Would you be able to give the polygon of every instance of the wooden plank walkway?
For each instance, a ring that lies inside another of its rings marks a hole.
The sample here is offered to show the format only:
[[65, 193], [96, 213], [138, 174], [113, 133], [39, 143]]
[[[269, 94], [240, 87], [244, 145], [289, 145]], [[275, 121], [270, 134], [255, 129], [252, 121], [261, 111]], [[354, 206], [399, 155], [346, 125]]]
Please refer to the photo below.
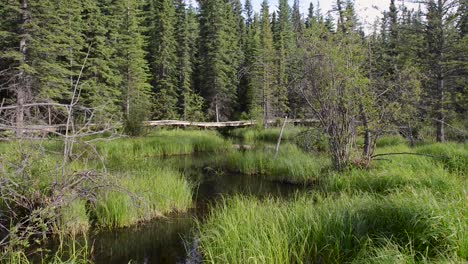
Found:
[[[196, 122], [173, 120], [161, 120], [159, 121], [146, 121], [144, 126], [155, 127], [167, 126], [184, 127], [188, 127], [211, 128], [220, 128], [233, 127], [231, 128], [240, 127], [247, 127], [256, 125], [258, 123], [254, 120], [246, 121], [238, 121], [216, 122]], [[319, 120], [311, 119], [290, 119], [286, 123], [302, 124], [310, 123], [317, 123]], [[267, 124], [276, 124], [278, 121], [278, 119], [267, 120]]]
[[[152, 127], [187, 127], [210, 128], [226, 128], [247, 127], [256, 125], [258, 123], [254, 120], [235, 121], [219, 122], [197, 122], [174, 120], [159, 120], [157, 121], [145, 121], [143, 126]], [[66, 126], [65, 124], [57, 124], [53, 125], [27, 125], [22, 128], [25, 132], [46, 132], [52, 133], [61, 131], [65, 130]], [[288, 119], [286, 123], [303, 124], [310, 124], [317, 123], [319, 120], [311, 119]], [[16, 130], [18, 127], [5, 125], [0, 124], [0, 130]], [[266, 122], [271, 125], [277, 124], [279, 120], [277, 119], [273, 119]], [[88, 124], [89, 127], [97, 126], [94, 124]], [[117, 124], [117, 126], [121, 126], [123, 124]]]

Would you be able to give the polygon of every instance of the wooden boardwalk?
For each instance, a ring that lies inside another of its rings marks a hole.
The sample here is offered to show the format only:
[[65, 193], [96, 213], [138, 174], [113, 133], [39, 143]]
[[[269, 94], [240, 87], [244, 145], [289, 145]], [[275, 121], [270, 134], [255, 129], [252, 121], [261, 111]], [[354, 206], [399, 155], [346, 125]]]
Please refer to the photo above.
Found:
[[[197, 122], [174, 120], [159, 120], [157, 121], [145, 121], [143, 126], [150, 127], [190, 127], [207, 128], [205, 129], [214, 128], [229, 128], [246, 127], [255, 126], [258, 122], [254, 120], [235, 121], [219, 122]], [[65, 130], [66, 126], [65, 124], [56, 124], [54, 125], [28, 125], [23, 127], [22, 130], [25, 132], [33, 132], [56, 133], [60, 132]], [[314, 119], [288, 119], [286, 123], [301, 124], [311, 124], [319, 122]], [[0, 124], [0, 130], [15, 130], [18, 128], [14, 126], [9, 126]], [[282, 121], [278, 119], [272, 119], [267, 121], [268, 125], [273, 125], [281, 123]], [[87, 124], [87, 127], [99, 127], [95, 124]], [[120, 123], [115, 126], [118, 127], [123, 126]]]
[[[146, 121], [144, 126], [155, 127], [171, 126], [176, 127], [188, 127], [211, 128], [226, 128], [245, 127], [254, 126], [258, 123], [254, 120], [237, 121], [215, 122], [196, 122], [173, 120], [162, 120], [160, 121]], [[318, 121], [314, 119], [288, 119], [286, 123], [302, 124], [306, 124], [317, 123]], [[281, 121], [277, 119], [271, 119], [266, 122], [271, 125], [277, 124]]]

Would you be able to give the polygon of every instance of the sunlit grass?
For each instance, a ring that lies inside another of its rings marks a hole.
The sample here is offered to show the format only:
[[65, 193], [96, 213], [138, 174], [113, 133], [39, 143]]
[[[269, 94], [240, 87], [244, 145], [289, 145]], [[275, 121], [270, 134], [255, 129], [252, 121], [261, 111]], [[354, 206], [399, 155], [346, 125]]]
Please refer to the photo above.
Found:
[[330, 163], [328, 158], [324, 156], [312, 155], [305, 153], [294, 145], [290, 144], [282, 144], [278, 155], [275, 159], [275, 148], [270, 148], [256, 149], [251, 151], [239, 152], [230, 152], [224, 165], [229, 170], [250, 175], [259, 175], [265, 177], [265, 179], [279, 181], [295, 183], [309, 183], [318, 179], [322, 171], [328, 168]]
[[200, 248], [208, 263], [342, 263], [374, 257], [390, 253], [389, 260], [399, 259], [415, 261], [444, 258], [454, 259], [467, 257], [462, 249], [467, 248], [466, 234], [460, 235], [467, 228], [466, 205], [460, 201], [440, 201], [427, 190], [416, 190], [410, 189], [385, 196], [371, 194], [328, 196], [317, 195], [311, 196], [302, 195], [291, 202], [273, 200], [261, 201], [253, 198], [237, 197], [227, 200], [212, 212], [206, 224], [199, 225], [201, 243]]
[[156, 156], [186, 155], [198, 152], [217, 152], [231, 149], [232, 143], [222, 138], [217, 132], [213, 131], [183, 130], [162, 130], [153, 133], [146, 137], [134, 138], [125, 138], [109, 141], [99, 142], [97, 145], [99, 152], [103, 154], [106, 158], [112, 158], [112, 156], [120, 155], [120, 152], [126, 153], [125, 158]]
[[[247, 142], [263, 141], [270, 142], [277, 142], [280, 134], [281, 128], [269, 128], [265, 129], [259, 128], [240, 128], [232, 130], [230, 133], [231, 136], [243, 139]], [[286, 126], [283, 132], [282, 139], [285, 140], [291, 140], [299, 134], [305, 128], [290, 126]]]
[[122, 227], [131, 225], [141, 221], [147, 220], [165, 215], [174, 211], [184, 211], [192, 206], [192, 188], [178, 171], [170, 169], [162, 169], [148, 164], [147, 168], [141, 167], [135, 170], [126, 172], [115, 177], [116, 184], [120, 189], [102, 193], [97, 202], [95, 216], [97, 225], [103, 227]]

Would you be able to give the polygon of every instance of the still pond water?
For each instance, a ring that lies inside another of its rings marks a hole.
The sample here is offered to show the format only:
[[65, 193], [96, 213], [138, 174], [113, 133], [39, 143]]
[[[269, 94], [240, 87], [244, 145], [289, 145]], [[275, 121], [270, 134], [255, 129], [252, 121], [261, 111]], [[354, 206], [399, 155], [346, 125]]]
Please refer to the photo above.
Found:
[[274, 197], [285, 199], [292, 197], [295, 193], [307, 191], [306, 187], [267, 181], [259, 177], [221, 172], [209, 168], [210, 160], [215, 154], [205, 154], [201, 155], [172, 157], [163, 161], [178, 167], [184, 174], [186, 178], [196, 186], [194, 193], [194, 208], [185, 213], [174, 214], [162, 219], [155, 220], [132, 227], [94, 233], [87, 241], [92, 247], [92, 261], [99, 264], [156, 263], [199, 263], [201, 259], [195, 249], [197, 243], [195, 234], [196, 220], [203, 220], [222, 197], [228, 197], [232, 195], [247, 195], [261, 198]]

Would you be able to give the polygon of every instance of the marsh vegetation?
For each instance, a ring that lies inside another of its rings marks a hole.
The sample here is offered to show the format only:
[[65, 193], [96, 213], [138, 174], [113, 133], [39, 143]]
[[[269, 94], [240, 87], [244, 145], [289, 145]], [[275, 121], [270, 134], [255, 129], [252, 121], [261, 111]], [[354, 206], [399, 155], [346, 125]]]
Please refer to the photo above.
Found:
[[[239, 137], [224, 137], [213, 131], [187, 130], [157, 130], [143, 137], [99, 140], [92, 144], [102, 157], [96, 160], [89, 151], [69, 163], [67, 169], [72, 178], [74, 171], [97, 171], [102, 175], [99, 181], [86, 181], [68, 189], [62, 199], [71, 199], [52, 210], [46, 200], [53, 199], [52, 189], [60, 160], [54, 151], [61, 148], [60, 142], [46, 141], [39, 149], [36, 142], [2, 143], [2, 180], [8, 179], [15, 169], [11, 165], [25, 147], [31, 155], [24, 170], [24, 181], [15, 182], [24, 195], [36, 203], [31, 211], [57, 215], [44, 222], [43, 231], [22, 237], [23, 231], [14, 229], [30, 210], [9, 214], [10, 235], [19, 235], [3, 248], [2, 263], [27, 263], [38, 260], [57, 263], [104, 263], [124, 261], [143, 261], [142, 255], [156, 263], [168, 258], [173, 262], [187, 260], [214, 263], [303, 263], [312, 262], [335, 263], [377, 263], [462, 262], [468, 258], [468, 210], [466, 198], [468, 149], [464, 143], [422, 143], [412, 147], [400, 136], [388, 136], [379, 140], [377, 154], [412, 153], [416, 155], [389, 155], [373, 162], [370, 168], [357, 163], [342, 171], [334, 171], [326, 149], [318, 150], [325, 143], [313, 137], [311, 145], [317, 145], [310, 152], [299, 147], [303, 128], [292, 128], [281, 147], [278, 156], [274, 158], [275, 147], [265, 135], [278, 135], [279, 129], [241, 130], [256, 137], [243, 138], [241, 144], [251, 144], [251, 149], [233, 148]], [[39, 234], [49, 237], [54, 243], [40, 242]], [[83, 191], [93, 192], [92, 196], [73, 195]], [[6, 209], [12, 202], [3, 199], [2, 208]], [[46, 152], [33, 154], [40, 149]], [[121, 253], [110, 254], [114, 249]]]

